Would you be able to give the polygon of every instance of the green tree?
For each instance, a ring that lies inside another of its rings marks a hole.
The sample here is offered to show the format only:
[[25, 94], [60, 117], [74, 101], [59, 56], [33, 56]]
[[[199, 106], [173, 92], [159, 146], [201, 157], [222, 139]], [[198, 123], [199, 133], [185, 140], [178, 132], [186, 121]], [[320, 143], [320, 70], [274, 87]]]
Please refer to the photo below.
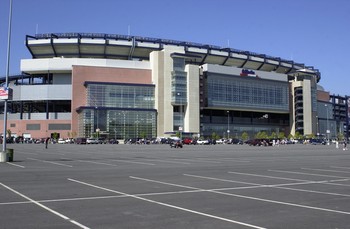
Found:
[[146, 138], [147, 135], [146, 132], [144, 132], [144, 131], [140, 133], [141, 138]]
[[10, 138], [11, 138], [11, 135], [12, 133], [10, 129], [7, 129], [6, 133], [7, 131], [7, 137]]
[[272, 132], [269, 138], [272, 139], [276, 139], [277, 138], [277, 134], [274, 132]]
[[220, 136], [215, 132], [213, 132], [212, 135], [212, 139], [216, 140], [220, 139]]
[[298, 132], [296, 132], [294, 137], [297, 139], [301, 139], [304, 137]]
[[308, 134], [306, 137], [309, 139], [314, 139], [315, 137], [315, 135], [313, 134]]
[[341, 132], [339, 132], [337, 136], [338, 140], [343, 140], [344, 138], [344, 134]]
[[268, 137], [267, 133], [265, 131], [261, 131], [257, 133], [255, 137], [258, 139], [267, 139]]
[[58, 139], [59, 133], [55, 132], [53, 133], [52, 134], [52, 138], [56, 140]]
[[247, 132], [243, 132], [241, 136], [242, 140], [245, 141], [249, 139], [249, 134]]
[[280, 139], [284, 139], [285, 137], [285, 133], [283, 132], [279, 132], [278, 137]]

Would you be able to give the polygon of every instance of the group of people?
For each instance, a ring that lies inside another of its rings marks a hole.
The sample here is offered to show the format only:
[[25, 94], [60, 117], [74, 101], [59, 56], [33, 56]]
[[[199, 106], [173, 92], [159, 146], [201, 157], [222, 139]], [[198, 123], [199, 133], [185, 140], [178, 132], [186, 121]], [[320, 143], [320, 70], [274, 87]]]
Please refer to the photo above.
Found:
[[[343, 142], [343, 150], [348, 150], [347, 146], [347, 142], [345, 139]], [[339, 147], [339, 143], [340, 142], [336, 141], [336, 146], [337, 150]]]

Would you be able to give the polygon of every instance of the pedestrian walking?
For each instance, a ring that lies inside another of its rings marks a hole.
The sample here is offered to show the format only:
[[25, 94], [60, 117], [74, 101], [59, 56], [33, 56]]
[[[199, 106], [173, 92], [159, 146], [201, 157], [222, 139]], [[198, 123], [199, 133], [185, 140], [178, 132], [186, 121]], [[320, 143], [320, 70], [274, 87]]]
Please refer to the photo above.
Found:
[[343, 145], [343, 150], [347, 150], [347, 142], [348, 141], [344, 140]]
[[48, 145], [50, 138], [46, 138], [45, 143], [45, 147], [47, 150], [48, 146]]

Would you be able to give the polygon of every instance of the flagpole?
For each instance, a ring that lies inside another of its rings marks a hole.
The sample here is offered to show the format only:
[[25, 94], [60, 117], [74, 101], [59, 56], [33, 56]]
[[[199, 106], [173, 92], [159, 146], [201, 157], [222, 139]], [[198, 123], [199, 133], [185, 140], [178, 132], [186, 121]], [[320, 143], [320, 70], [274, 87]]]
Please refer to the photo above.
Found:
[[[12, 0], [10, 0], [9, 16], [8, 33], [7, 53], [7, 57], [6, 74], [6, 78], [5, 87], [7, 90], [8, 86], [9, 71], [10, 65], [10, 53], [11, 37], [11, 33], [12, 15]], [[2, 152], [6, 152], [6, 144], [7, 126], [7, 105], [8, 99], [5, 99], [4, 104], [4, 122], [3, 139], [3, 143]]]

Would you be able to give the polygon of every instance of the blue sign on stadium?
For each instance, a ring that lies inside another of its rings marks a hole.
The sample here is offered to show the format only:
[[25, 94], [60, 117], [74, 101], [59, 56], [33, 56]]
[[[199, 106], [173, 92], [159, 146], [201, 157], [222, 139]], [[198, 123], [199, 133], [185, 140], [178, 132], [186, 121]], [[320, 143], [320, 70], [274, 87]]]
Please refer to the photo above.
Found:
[[246, 69], [242, 69], [241, 74], [240, 72], [240, 76], [245, 76], [254, 77], [258, 77], [258, 75], [256, 75], [256, 73], [252, 70]]

